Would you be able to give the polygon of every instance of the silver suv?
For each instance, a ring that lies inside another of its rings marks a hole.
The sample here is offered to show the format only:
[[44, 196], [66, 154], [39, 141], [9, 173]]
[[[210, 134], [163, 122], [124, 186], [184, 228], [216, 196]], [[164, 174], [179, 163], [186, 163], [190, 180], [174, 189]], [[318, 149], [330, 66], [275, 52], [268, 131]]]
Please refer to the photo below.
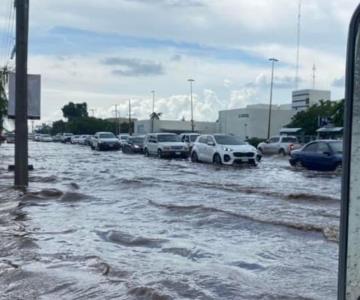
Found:
[[260, 143], [257, 148], [263, 154], [272, 154], [289, 155], [291, 151], [300, 148], [301, 146], [298, 141], [298, 139], [294, 136], [275, 136], [264, 142]]
[[148, 134], [145, 139], [144, 146], [144, 153], [147, 157], [151, 155], [158, 156], [159, 158], [170, 157], [177, 157], [188, 158], [189, 154], [189, 150], [188, 146], [184, 143], [180, 141], [180, 137], [176, 134], [170, 133], [157, 133], [153, 134]]

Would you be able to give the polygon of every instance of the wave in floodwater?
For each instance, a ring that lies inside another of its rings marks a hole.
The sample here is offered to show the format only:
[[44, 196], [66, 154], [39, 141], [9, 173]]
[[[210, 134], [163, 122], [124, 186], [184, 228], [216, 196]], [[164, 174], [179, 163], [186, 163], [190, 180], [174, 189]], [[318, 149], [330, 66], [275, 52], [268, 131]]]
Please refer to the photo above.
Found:
[[308, 224], [293, 222], [285, 221], [277, 219], [268, 219], [252, 216], [245, 213], [234, 212], [212, 207], [208, 207], [203, 205], [193, 205], [185, 206], [172, 204], [168, 204], [158, 203], [152, 200], [148, 200], [149, 204], [160, 208], [164, 208], [180, 214], [189, 213], [217, 213], [224, 214], [231, 217], [244, 219], [260, 223], [276, 226], [282, 226], [301, 231], [307, 232], [311, 232], [322, 233], [328, 240], [333, 241], [338, 241], [338, 228], [331, 226], [332, 227], [318, 225], [314, 224]]
[[98, 231], [96, 232], [103, 240], [114, 243], [129, 247], [144, 247], [159, 248], [166, 240], [162, 239], [143, 237], [139, 236], [135, 236], [119, 231], [112, 230], [108, 231], [104, 231], [106, 232]]

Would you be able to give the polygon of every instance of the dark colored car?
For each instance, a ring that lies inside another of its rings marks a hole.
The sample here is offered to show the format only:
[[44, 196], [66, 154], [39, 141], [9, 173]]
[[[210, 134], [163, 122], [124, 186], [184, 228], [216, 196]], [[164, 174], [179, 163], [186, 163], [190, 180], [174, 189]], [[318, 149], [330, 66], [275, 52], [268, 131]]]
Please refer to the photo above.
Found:
[[122, 148], [123, 153], [143, 153], [144, 145], [144, 141], [145, 137], [143, 136], [133, 136], [135, 137], [130, 137], [123, 143]]
[[291, 152], [289, 161], [292, 166], [300, 166], [310, 170], [325, 171], [333, 171], [339, 169], [341, 169], [342, 165], [343, 149], [343, 145], [342, 141], [334, 140], [317, 140], [319, 141], [314, 141], [307, 144], [302, 148]]

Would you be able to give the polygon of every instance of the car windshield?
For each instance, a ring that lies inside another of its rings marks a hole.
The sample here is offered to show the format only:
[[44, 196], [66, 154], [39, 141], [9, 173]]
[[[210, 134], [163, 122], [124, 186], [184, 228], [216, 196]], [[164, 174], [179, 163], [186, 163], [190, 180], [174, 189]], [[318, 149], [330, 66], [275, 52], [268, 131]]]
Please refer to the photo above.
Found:
[[100, 136], [98, 137], [106, 139], [107, 138], [115, 138], [114, 134], [112, 133], [103, 133], [98, 135]]
[[239, 138], [239, 137], [223, 135], [216, 135], [214, 136], [217, 144], [224, 145], [245, 145], [246, 143]]
[[297, 138], [293, 137], [283, 137], [282, 140], [283, 143], [297, 143]]
[[163, 135], [159, 135], [158, 137], [158, 141], [161, 142], [178, 142], [180, 141], [179, 136], [171, 134], [165, 134]]
[[190, 135], [190, 140], [191, 142], [195, 142], [197, 138], [199, 135]]
[[144, 142], [144, 138], [140, 137], [136, 137], [132, 138], [129, 138], [129, 143], [138, 144], [142, 144]]
[[120, 139], [123, 140], [127, 140], [130, 138], [127, 136], [120, 136]]
[[340, 140], [339, 142], [332, 142], [331, 141], [330, 146], [335, 153], [343, 153], [343, 144]]

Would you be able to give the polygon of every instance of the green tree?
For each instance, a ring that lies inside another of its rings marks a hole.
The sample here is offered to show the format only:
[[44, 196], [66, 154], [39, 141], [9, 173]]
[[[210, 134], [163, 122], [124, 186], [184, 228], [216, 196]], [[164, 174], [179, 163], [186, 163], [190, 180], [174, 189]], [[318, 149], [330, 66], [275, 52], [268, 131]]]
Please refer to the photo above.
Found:
[[70, 102], [62, 108], [63, 116], [69, 120], [72, 120], [77, 118], [81, 118], [88, 117], [87, 104], [86, 102], [82, 103], [76, 103]]
[[53, 122], [51, 130], [51, 134], [54, 135], [59, 134], [57, 133], [62, 133], [66, 132], [66, 124], [63, 120], [59, 120], [54, 122]]
[[36, 133], [45, 134], [51, 134], [52, 128], [51, 126], [44, 123], [42, 125], [38, 127], [35, 131]]
[[316, 135], [316, 131], [319, 126], [319, 118], [327, 118], [331, 120], [335, 126], [343, 126], [344, 100], [336, 101], [337, 102], [328, 100], [324, 101], [323, 100], [318, 104], [316, 104], [310, 107], [305, 111], [301, 111], [294, 115], [290, 124], [287, 125], [287, 127], [299, 128], [303, 129], [305, 135]]

